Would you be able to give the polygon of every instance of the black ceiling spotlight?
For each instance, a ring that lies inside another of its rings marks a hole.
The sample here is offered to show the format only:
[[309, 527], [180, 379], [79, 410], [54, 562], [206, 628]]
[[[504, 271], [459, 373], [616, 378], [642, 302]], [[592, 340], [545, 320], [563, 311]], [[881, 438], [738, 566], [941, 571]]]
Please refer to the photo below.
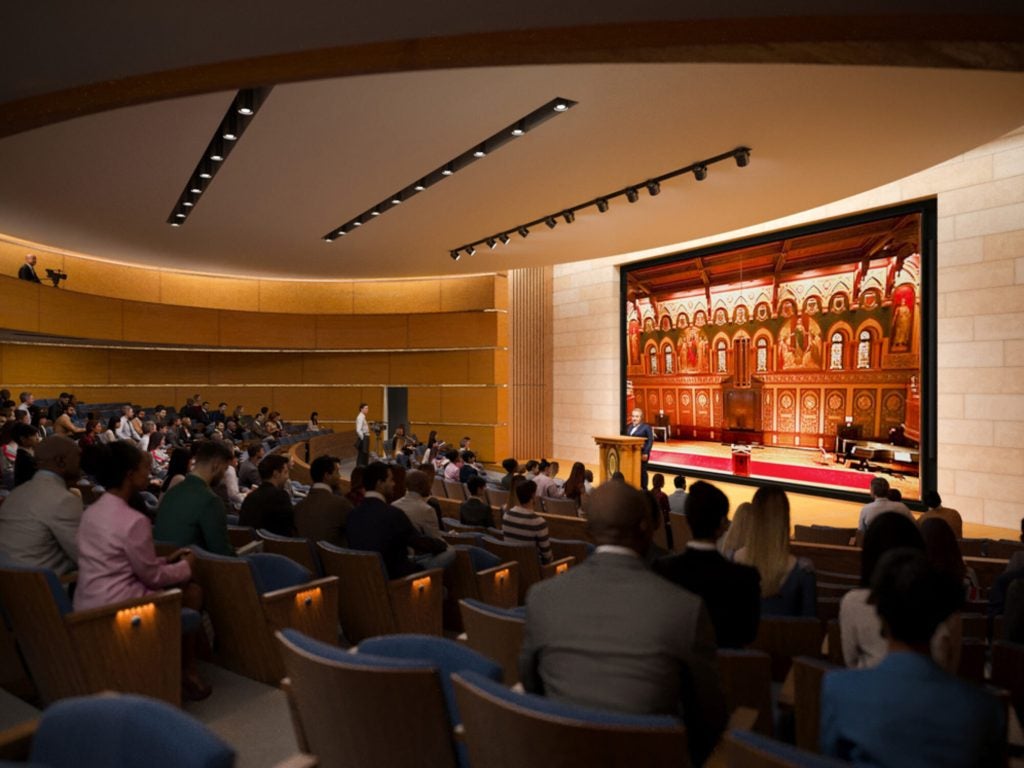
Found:
[[575, 220], [575, 213], [570, 209], [569, 209], [562, 212], [562, 216], [566, 223], [569, 224], [573, 223]]
[[694, 176], [697, 181], [702, 181], [706, 179], [708, 174], [708, 170], [706, 164], [698, 164], [693, 167], [693, 172]]
[[604, 213], [608, 211], [609, 207], [609, 201], [605, 198], [598, 198], [595, 202], [595, 204], [598, 209], [600, 213]]
[[515, 125], [510, 132], [512, 136], [517, 137], [524, 135], [526, 131], [525, 124], [525, 120], [519, 120]]
[[735, 160], [738, 167], [745, 167], [749, 165], [750, 159], [750, 149], [745, 147], [735, 150], [734, 155]]
[[481, 158], [485, 157], [487, 153], [486, 146], [486, 142], [479, 145], [473, 152], [473, 157], [477, 158]]
[[659, 194], [661, 190], [660, 183], [656, 180], [648, 180], [645, 185], [650, 196], [655, 196]]
[[237, 141], [240, 134], [239, 123], [239, 119], [235, 113], [229, 113], [225, 118], [220, 136], [227, 141]]
[[370, 215], [374, 217], [380, 216], [381, 214], [380, 208], [381, 207], [377, 206], [375, 208], [370, 211]]
[[638, 199], [638, 192], [636, 188], [630, 187], [625, 190], [625, 195], [629, 203], [636, 203]]
[[450, 252], [450, 256], [452, 260], [458, 262], [461, 257], [460, 250], [457, 249]]
[[508, 245], [510, 241], [510, 236], [506, 233], [501, 233], [498, 238], [503, 245]]
[[486, 239], [486, 245], [492, 250], [496, 249], [497, 242], [495, 238], [491, 237]]
[[400, 205], [403, 201], [402, 193], [400, 192], [392, 196], [390, 203], [393, 205]]
[[453, 163], [449, 162], [441, 171], [441, 176], [449, 176], [453, 175], [454, 171]]
[[553, 105], [553, 110], [556, 112], [564, 112], [568, 110], [573, 103], [568, 102], [567, 100], [561, 99], [556, 99]]
[[425, 190], [427, 185], [426, 184], [426, 179], [424, 178], [415, 184], [413, 188], [416, 192], [420, 192]]
[[241, 90], [236, 97], [236, 110], [237, 114], [248, 117], [254, 114], [256, 109], [254, 92], [250, 90]]
[[518, 234], [525, 239], [529, 234], [529, 229], [525, 226], [519, 226], [517, 229]]
[[197, 194], [191, 192], [184, 194], [181, 204], [185, 207], [194, 207], [195, 203], [197, 202], [198, 198]]
[[557, 222], [554, 216], [549, 216], [544, 219], [544, 223], [550, 228], [552, 229], [557, 226]]
[[470, 256], [474, 256], [476, 254], [476, 250], [474, 246], [472, 245], [471, 245], [465, 248], [466, 253]]
[[205, 159], [200, 162], [197, 174], [198, 178], [208, 180], [213, 177], [214, 167], [211, 161]]
[[207, 155], [208, 159], [214, 162], [223, 162], [226, 156], [224, 144], [222, 138], [217, 138], [212, 141]]

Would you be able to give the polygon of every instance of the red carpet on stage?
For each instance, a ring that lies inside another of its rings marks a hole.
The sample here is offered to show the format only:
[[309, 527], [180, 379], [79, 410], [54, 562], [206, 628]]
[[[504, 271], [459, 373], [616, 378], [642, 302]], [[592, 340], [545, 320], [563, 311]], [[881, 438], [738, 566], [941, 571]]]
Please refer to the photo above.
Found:
[[[822, 467], [808, 467], [752, 460], [750, 464], [750, 476], [768, 479], [772, 479], [864, 490], [869, 488], [873, 474], [835, 470]], [[651, 462], [675, 466], [716, 471], [732, 475], [732, 458], [725, 458], [670, 451], [655, 450], [651, 451]]]

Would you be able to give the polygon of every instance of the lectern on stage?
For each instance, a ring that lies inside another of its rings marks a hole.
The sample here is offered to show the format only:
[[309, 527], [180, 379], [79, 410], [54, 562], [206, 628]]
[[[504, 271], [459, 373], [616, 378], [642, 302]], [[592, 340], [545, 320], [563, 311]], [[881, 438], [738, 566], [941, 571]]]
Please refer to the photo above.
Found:
[[640, 488], [641, 469], [640, 464], [641, 450], [645, 442], [645, 438], [625, 436], [595, 436], [595, 441], [599, 447], [600, 455], [600, 473], [599, 482], [603, 483], [610, 478], [616, 472], [622, 472], [626, 482], [636, 488]]

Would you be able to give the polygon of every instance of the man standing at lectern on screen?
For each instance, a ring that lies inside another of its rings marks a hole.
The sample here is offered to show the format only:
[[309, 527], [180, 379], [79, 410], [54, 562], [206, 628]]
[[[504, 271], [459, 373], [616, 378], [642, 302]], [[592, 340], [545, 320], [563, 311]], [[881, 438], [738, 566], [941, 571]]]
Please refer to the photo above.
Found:
[[647, 490], [647, 467], [654, 439], [653, 431], [650, 425], [643, 421], [643, 411], [636, 407], [631, 413], [631, 422], [627, 430], [629, 436], [645, 438], [645, 442], [641, 449], [641, 476], [640, 481], [642, 489]]

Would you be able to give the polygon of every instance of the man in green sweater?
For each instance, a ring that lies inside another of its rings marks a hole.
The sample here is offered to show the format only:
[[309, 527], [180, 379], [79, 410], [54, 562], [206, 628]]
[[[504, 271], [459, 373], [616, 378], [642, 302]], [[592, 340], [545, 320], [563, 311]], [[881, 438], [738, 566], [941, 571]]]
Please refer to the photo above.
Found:
[[221, 443], [207, 442], [198, 447], [194, 459], [194, 467], [189, 475], [164, 495], [158, 508], [154, 530], [154, 539], [181, 547], [196, 546], [216, 554], [232, 556], [235, 552], [228, 539], [226, 514], [223, 501], [210, 489], [221, 481], [232, 458], [231, 451]]

